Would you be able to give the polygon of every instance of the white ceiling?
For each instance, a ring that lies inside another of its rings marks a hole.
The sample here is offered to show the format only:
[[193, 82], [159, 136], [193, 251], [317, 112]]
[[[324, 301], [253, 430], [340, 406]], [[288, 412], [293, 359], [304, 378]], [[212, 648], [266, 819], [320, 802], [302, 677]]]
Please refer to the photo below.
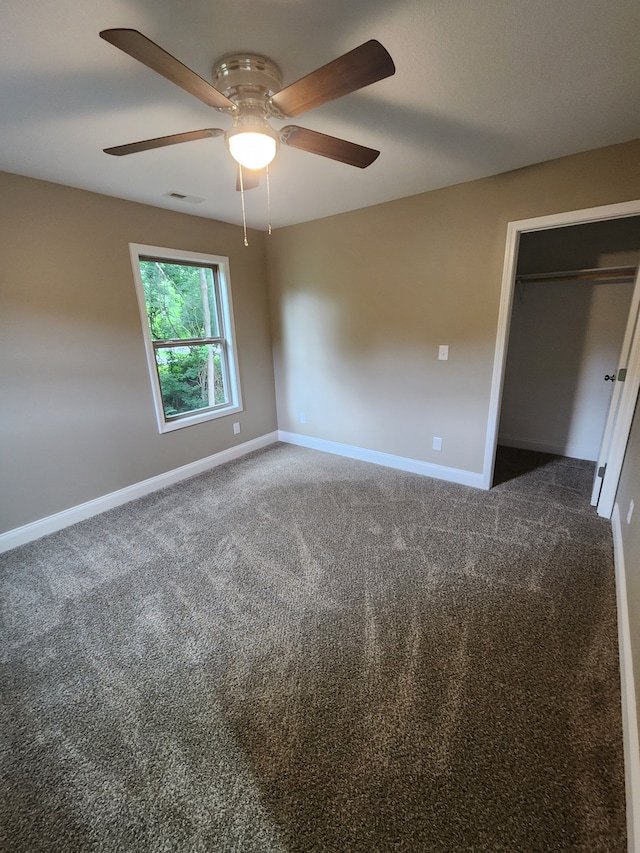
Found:
[[[242, 222], [233, 163], [220, 137], [117, 158], [102, 153], [104, 147], [211, 126], [227, 127], [231, 121], [99, 38], [99, 30], [118, 26], [138, 29], [209, 81], [215, 60], [228, 52], [245, 50], [267, 54], [283, 68], [284, 86], [372, 37], [381, 41], [395, 60], [397, 75], [296, 118], [294, 123], [381, 150], [380, 158], [364, 171], [283, 146], [271, 168], [271, 202], [273, 227], [310, 220], [505, 171], [557, 157], [640, 137], [640, 0], [108, 0], [2, 0], [0, 42], [0, 169], [233, 223]], [[265, 186], [246, 194], [248, 224], [265, 230], [268, 221]], [[197, 205], [164, 198], [171, 190], [206, 199]]]

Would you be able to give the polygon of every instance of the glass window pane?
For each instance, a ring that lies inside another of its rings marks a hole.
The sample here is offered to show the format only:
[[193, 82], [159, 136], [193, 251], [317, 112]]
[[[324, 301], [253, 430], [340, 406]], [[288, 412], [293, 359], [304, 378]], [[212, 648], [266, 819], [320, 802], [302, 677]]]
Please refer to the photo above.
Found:
[[161, 340], [186, 338], [217, 337], [221, 335], [219, 326], [214, 275], [212, 268], [187, 264], [176, 264], [149, 258], [140, 258], [140, 269], [152, 339]]
[[168, 418], [210, 407], [227, 404], [229, 402], [226, 378], [227, 374], [224, 349], [220, 343], [206, 345], [162, 347], [156, 349], [156, 361], [165, 415]]

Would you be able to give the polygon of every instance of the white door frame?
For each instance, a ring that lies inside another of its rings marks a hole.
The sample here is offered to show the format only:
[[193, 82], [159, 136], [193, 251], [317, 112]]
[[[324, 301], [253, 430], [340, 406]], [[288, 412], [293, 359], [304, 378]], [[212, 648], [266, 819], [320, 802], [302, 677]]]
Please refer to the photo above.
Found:
[[[597, 221], [640, 215], [640, 199], [632, 201], [509, 222], [507, 226], [507, 231], [499, 313], [489, 407], [482, 481], [482, 487], [489, 490], [493, 479], [504, 378], [520, 237], [521, 233], [545, 230]], [[612, 509], [640, 382], [640, 341], [635, 340], [632, 345], [627, 378], [621, 401], [620, 415], [613, 435], [610, 460], [616, 464], [609, 466], [603, 486], [603, 493], [608, 479], [609, 483], [605, 498], [613, 491], [608, 512], [601, 512], [600, 505], [597, 512], [609, 518]], [[606, 510], [609, 503], [608, 498], [601, 509]]]

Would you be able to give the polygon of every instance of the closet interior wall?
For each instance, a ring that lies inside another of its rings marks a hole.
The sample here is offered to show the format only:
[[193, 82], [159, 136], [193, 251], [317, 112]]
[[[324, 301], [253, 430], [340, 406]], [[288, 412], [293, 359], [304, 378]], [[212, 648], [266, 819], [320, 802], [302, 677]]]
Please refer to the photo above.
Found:
[[[605, 376], [615, 374], [634, 284], [634, 272], [640, 261], [640, 217], [628, 217], [522, 234], [520, 241], [499, 430], [499, 444], [536, 450], [593, 461], [597, 459], [613, 384]], [[592, 274], [575, 274], [566, 278], [565, 273], [597, 269], [620, 268], [620, 275], [594, 278]]]

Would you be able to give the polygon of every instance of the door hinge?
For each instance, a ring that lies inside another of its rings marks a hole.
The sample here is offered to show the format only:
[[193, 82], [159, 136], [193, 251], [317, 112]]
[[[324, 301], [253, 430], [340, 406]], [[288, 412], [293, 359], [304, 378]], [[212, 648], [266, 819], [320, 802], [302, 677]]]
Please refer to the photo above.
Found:
[[606, 464], [598, 468], [598, 477], [603, 478], [605, 474], [606, 468]]
[[617, 380], [622, 382], [626, 380], [627, 369], [625, 368], [620, 368], [617, 373]]

